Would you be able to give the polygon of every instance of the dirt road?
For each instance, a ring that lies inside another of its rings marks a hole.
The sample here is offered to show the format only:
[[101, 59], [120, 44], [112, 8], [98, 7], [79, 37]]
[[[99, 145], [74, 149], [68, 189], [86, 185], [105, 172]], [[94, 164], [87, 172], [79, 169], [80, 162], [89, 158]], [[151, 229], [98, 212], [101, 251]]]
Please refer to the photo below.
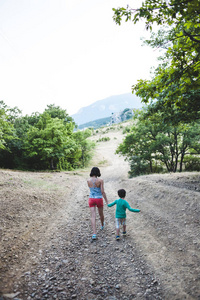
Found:
[[[144, 176], [128, 179], [128, 165], [121, 157], [114, 155], [115, 149], [123, 137], [119, 131], [110, 131], [102, 136], [110, 136], [110, 141], [99, 143], [94, 156], [92, 164], [100, 167], [109, 203], [117, 198], [117, 189], [124, 188], [127, 192], [127, 199], [132, 207], [141, 209], [141, 213], [135, 213], [127, 212], [127, 237], [121, 237], [120, 241], [115, 241], [115, 222], [114, 217], [115, 207], [110, 208], [104, 207], [106, 224], [104, 231], [100, 231], [100, 223], [97, 219], [97, 241], [91, 243], [91, 233], [90, 214], [87, 202], [88, 198], [88, 189], [86, 183], [90, 169], [76, 172], [45, 173], [15, 172], [7, 170], [0, 170], [0, 216], [1, 220], [0, 227], [1, 240], [0, 251], [1, 255], [0, 274], [0, 299], [104, 299], [108, 300], [125, 299], [200, 299], [200, 271], [199, 232], [200, 226], [200, 174], [196, 172], [192, 173], [172, 174]], [[99, 138], [95, 135], [94, 140]]]

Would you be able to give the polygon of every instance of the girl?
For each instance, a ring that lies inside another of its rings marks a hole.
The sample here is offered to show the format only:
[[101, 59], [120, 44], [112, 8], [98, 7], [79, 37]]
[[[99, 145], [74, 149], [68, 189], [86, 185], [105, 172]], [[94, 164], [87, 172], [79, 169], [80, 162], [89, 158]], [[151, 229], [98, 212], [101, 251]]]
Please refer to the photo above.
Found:
[[95, 167], [93, 167], [90, 173], [90, 179], [87, 180], [88, 186], [90, 190], [89, 201], [88, 201], [91, 212], [91, 222], [93, 231], [92, 240], [96, 240], [96, 208], [97, 206], [101, 222], [101, 229], [103, 229], [105, 225], [104, 221], [103, 206], [103, 197], [105, 200], [107, 205], [108, 203], [107, 197], [104, 190], [104, 184], [103, 180], [99, 178], [101, 175], [99, 168]]

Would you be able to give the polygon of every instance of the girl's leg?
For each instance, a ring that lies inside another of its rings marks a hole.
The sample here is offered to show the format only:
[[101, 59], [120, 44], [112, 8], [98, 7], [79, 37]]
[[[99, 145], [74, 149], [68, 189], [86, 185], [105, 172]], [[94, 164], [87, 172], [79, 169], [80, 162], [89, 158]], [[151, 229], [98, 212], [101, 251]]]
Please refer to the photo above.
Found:
[[104, 220], [103, 207], [98, 207], [98, 210], [101, 222], [102, 226], [104, 226]]
[[91, 213], [91, 225], [92, 223], [93, 234], [96, 234], [96, 206], [92, 207], [90, 207]]

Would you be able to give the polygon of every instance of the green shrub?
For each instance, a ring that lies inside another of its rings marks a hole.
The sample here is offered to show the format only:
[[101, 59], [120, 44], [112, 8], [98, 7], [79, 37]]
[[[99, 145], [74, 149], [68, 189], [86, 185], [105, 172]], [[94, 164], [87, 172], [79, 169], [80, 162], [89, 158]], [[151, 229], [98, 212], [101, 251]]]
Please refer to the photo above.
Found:
[[187, 155], [184, 159], [185, 172], [186, 171], [200, 171], [200, 157], [189, 155], [188, 157]]
[[111, 139], [108, 137], [101, 137], [103, 138], [99, 138], [96, 142], [103, 142], [101, 141], [105, 142], [103, 141], [109, 141]]
[[130, 166], [129, 177], [135, 177], [137, 176], [150, 174], [155, 173], [163, 173], [164, 171], [164, 170], [163, 166], [154, 162], [152, 162], [152, 166], [150, 168], [150, 162], [146, 161], [148, 160], [143, 160], [141, 157], [137, 156], [133, 156], [131, 160], [130, 161]]
[[129, 133], [131, 130], [131, 128], [127, 126], [123, 129], [123, 134]]

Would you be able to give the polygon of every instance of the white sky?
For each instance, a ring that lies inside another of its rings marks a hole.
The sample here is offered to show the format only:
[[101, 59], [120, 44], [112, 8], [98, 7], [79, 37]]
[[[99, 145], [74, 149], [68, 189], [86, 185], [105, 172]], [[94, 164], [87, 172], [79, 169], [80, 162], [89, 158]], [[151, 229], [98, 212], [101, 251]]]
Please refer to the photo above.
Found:
[[[136, 83], [138, 79], [148, 79], [150, 75], [150, 68], [157, 64], [156, 57], [160, 54], [146, 46], [142, 46], [141, 36], [149, 37], [143, 24], [134, 25], [130, 22], [124, 23], [120, 26], [116, 25], [112, 18], [113, 14], [112, 7], [127, 6], [128, 0], [26, 0], [0, 0], [0, 100], [4, 101], [6, 105], [12, 107], [16, 106], [23, 111], [23, 114], [30, 114], [37, 111], [42, 113], [48, 104], [55, 104], [66, 110], [70, 115], [76, 113], [80, 108], [107, 97], [124, 93], [131, 92], [131, 86]], [[128, 1], [133, 3], [139, 5], [141, 1]]]

